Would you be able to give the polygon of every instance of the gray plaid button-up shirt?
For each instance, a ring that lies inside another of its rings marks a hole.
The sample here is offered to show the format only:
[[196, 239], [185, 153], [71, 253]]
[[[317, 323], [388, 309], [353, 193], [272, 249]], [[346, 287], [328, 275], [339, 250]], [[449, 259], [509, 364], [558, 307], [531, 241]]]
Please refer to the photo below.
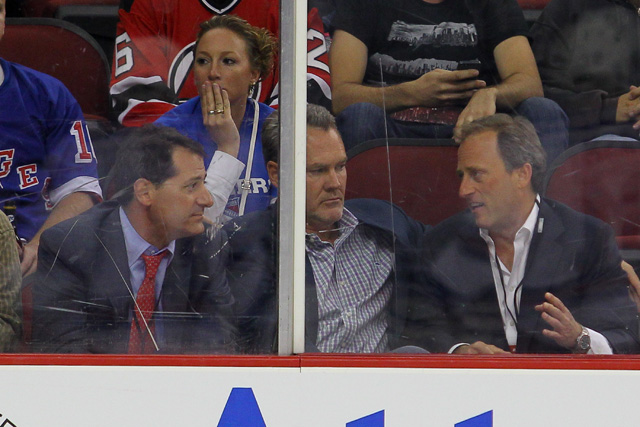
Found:
[[312, 268], [317, 287], [318, 303], [318, 331], [317, 346], [321, 352], [349, 353], [360, 353], [383, 352], [387, 350], [388, 339], [386, 335], [387, 323], [386, 308], [392, 293], [392, 281], [390, 277], [393, 263], [391, 236], [373, 234], [371, 230], [359, 223], [357, 218], [345, 208], [343, 216], [337, 225], [341, 234], [334, 243], [323, 242], [316, 234], [306, 234], [306, 249]]

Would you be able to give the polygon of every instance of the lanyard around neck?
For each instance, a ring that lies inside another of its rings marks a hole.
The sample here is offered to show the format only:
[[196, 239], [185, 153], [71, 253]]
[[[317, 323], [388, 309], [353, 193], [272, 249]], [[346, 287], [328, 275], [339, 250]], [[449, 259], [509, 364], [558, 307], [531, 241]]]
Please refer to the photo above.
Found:
[[244, 178], [241, 184], [241, 190], [242, 192], [238, 215], [241, 216], [244, 214], [247, 198], [252, 186], [251, 181], [251, 172], [253, 163], [259, 120], [259, 104], [254, 98], [250, 98], [254, 106], [254, 111], [253, 124], [247, 161]]

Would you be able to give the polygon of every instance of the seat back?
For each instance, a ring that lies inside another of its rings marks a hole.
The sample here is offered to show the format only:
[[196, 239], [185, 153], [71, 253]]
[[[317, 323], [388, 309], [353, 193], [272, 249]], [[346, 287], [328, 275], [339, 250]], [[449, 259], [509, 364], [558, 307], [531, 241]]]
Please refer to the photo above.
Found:
[[89, 34], [75, 25], [60, 20], [48, 18], [8, 18], [6, 22], [6, 30], [0, 46], [0, 57], [20, 64], [52, 76], [62, 81], [79, 103], [87, 118], [108, 117], [108, 89], [110, 75], [107, 59], [99, 46]]
[[35, 17], [54, 17], [58, 13], [60, 8], [72, 6], [119, 6], [119, 0], [24, 0], [24, 8], [28, 16]]
[[531, 26], [537, 21], [546, 5], [548, 4], [550, 0], [518, 0], [518, 4], [519, 4], [523, 12], [526, 22]]
[[347, 167], [348, 176], [346, 198], [373, 198], [392, 201], [412, 217], [424, 223], [434, 225], [463, 209], [465, 204], [458, 196], [459, 181], [456, 175], [457, 159], [457, 146], [452, 140], [432, 139], [391, 139], [387, 150], [386, 140], [380, 139], [366, 142], [349, 151]]
[[610, 224], [613, 228], [616, 236], [640, 236], [640, 153], [640, 143], [631, 141], [589, 141], [572, 147], [557, 158], [549, 169], [545, 181], [545, 196], [566, 204], [574, 209], [596, 217]]
[[518, 3], [523, 10], [540, 10], [544, 9], [546, 5], [551, 1], [549, 0], [518, 0]]

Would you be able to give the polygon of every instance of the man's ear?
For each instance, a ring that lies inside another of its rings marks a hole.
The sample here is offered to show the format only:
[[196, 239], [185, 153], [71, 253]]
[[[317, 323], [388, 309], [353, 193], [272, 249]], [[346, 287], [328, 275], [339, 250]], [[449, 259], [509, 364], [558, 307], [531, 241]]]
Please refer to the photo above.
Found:
[[279, 177], [278, 172], [279, 168], [277, 163], [273, 161], [268, 161], [266, 165], [268, 175], [272, 185], [273, 185], [277, 188], [279, 184]]
[[524, 165], [514, 171], [518, 180], [518, 186], [521, 188], [525, 188], [531, 185], [532, 173], [532, 167], [530, 163], [525, 163]]
[[148, 180], [144, 178], [140, 178], [135, 181], [133, 185], [133, 189], [134, 199], [144, 206], [148, 206], [152, 203], [154, 195], [155, 190], [155, 186]]

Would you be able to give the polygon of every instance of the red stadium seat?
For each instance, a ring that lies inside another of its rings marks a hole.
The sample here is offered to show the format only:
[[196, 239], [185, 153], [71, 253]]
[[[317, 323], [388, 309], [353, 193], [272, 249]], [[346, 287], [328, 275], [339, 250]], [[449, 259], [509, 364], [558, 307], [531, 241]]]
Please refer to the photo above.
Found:
[[[458, 196], [459, 180], [456, 175], [457, 159], [457, 145], [451, 140], [393, 139], [389, 140], [388, 155], [386, 142], [383, 138], [366, 142], [349, 151], [349, 159], [347, 165], [348, 180], [346, 194], [346, 198], [373, 198], [385, 200], [392, 200], [410, 216], [425, 223], [434, 225], [465, 208], [465, 204]], [[390, 184], [391, 183], [392, 197], [390, 197]], [[391, 181], [388, 177], [391, 170]]]
[[99, 44], [110, 62], [113, 54], [118, 19], [119, 0], [25, 0], [23, 8], [26, 16], [31, 17], [47, 17], [61, 19], [74, 24], [88, 32]]
[[24, 8], [26, 12], [27, 16], [36, 17], [55, 17], [60, 7], [69, 6], [119, 6], [119, 0], [26, 0]]
[[551, 1], [549, 0], [518, 0], [518, 3], [523, 10], [541, 10]]
[[90, 35], [73, 24], [55, 19], [47, 18], [8, 18], [6, 22], [6, 30], [0, 46], [0, 57], [26, 66], [50, 75], [62, 81], [79, 103], [87, 119], [106, 118], [108, 114], [108, 92], [110, 73], [106, 56]]
[[640, 239], [640, 167], [640, 143], [631, 141], [589, 141], [572, 147], [557, 158], [548, 172], [545, 181], [545, 196], [566, 204], [575, 209], [601, 219], [612, 226], [622, 248], [639, 247]]
[[632, 236], [616, 236], [616, 239], [618, 247], [623, 250], [640, 250], [640, 235], [634, 235]]
[[530, 26], [537, 21], [542, 12], [542, 11], [550, 0], [517, 0], [522, 10], [526, 21]]

